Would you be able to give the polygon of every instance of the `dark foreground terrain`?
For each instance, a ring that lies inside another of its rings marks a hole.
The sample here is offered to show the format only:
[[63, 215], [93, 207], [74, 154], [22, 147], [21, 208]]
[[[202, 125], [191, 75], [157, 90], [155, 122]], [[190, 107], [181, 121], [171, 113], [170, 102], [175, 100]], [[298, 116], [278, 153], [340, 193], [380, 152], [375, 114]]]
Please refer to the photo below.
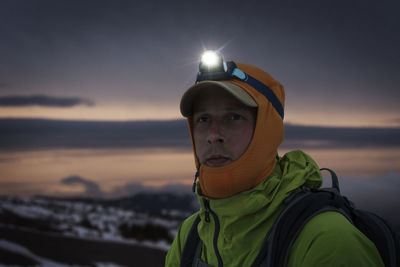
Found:
[[0, 240], [17, 244], [29, 250], [35, 256], [29, 256], [29, 253], [19, 253], [18, 251], [5, 249], [0, 247], [0, 255], [1, 263], [6, 265], [29, 266], [33, 265], [37, 266], [44, 265], [37, 258], [42, 258], [59, 263], [61, 265], [88, 266], [96, 266], [110, 264], [107, 266], [164, 266], [164, 260], [166, 252], [161, 250], [140, 246], [133, 244], [120, 243], [109, 241], [102, 241], [83, 239], [72, 237], [66, 237], [61, 235], [35, 232], [28, 230], [15, 229], [8, 227], [4, 227], [0, 226]]

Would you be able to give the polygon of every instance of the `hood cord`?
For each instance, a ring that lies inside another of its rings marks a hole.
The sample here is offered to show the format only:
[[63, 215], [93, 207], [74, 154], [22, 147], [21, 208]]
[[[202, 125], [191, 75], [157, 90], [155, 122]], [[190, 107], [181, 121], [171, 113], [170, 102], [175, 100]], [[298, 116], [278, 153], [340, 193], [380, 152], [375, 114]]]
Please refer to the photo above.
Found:
[[192, 188], [192, 190], [195, 194], [196, 190], [196, 183], [199, 176], [200, 165], [197, 169], [196, 173], [195, 174], [194, 180]]

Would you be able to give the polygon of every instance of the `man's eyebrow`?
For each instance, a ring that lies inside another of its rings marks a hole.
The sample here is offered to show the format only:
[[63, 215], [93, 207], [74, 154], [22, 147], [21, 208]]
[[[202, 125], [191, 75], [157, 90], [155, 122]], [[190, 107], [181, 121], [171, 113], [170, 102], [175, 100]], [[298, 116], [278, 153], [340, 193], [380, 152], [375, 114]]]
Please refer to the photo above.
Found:
[[204, 109], [199, 109], [195, 111], [194, 110], [192, 114], [195, 115], [200, 114], [204, 114], [208, 112]]
[[[229, 107], [225, 108], [219, 111], [226, 112], [230, 112], [243, 111], [247, 111], [251, 112], [251, 109], [246, 107]], [[200, 108], [193, 112], [193, 114], [200, 113], [209, 113], [207, 109], [205, 108]]]
[[242, 107], [238, 108], [238, 107], [233, 108], [229, 107], [223, 110], [226, 111], [232, 111], [230, 112], [235, 111], [247, 111], [250, 110], [246, 107]]
[[241, 107], [229, 107], [223, 110], [226, 111], [234, 112], [237, 111], [249, 111], [250, 113], [251, 109], [252, 108], [245, 106]]

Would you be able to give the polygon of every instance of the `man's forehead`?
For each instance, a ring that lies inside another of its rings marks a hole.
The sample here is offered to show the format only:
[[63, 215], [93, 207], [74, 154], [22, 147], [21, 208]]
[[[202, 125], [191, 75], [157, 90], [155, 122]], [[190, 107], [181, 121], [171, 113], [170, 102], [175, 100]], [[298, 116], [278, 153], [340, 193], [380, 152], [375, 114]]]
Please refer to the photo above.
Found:
[[223, 98], [219, 99], [207, 98], [200, 99], [194, 103], [193, 108], [193, 113], [202, 113], [211, 111], [224, 112], [239, 112], [244, 111], [242, 112], [254, 110], [254, 108], [249, 107], [242, 103], [238, 100], [233, 97], [231, 98]]
[[196, 113], [203, 113], [207, 112], [211, 110], [217, 110], [223, 112], [234, 112], [245, 111], [249, 111], [252, 109], [248, 107], [241, 107], [227, 106], [221, 107], [205, 106], [201, 106], [199, 107], [194, 109], [193, 111], [194, 115]]
[[209, 102], [227, 103], [232, 103], [232, 105], [245, 105], [229, 92], [221, 88], [217, 87], [211, 87], [213, 88], [208, 88], [198, 93], [195, 99], [193, 104], [194, 106], [200, 103]]

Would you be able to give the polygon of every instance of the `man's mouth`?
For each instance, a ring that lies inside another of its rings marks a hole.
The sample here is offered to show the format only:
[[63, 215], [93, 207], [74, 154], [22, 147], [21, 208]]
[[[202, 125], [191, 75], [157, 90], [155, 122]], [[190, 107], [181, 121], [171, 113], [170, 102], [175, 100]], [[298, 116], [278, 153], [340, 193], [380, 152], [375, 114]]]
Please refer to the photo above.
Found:
[[227, 157], [225, 157], [221, 155], [215, 154], [216, 155], [211, 155], [206, 161], [206, 165], [212, 167], [217, 167], [226, 165], [230, 163], [231, 161], [231, 159]]

